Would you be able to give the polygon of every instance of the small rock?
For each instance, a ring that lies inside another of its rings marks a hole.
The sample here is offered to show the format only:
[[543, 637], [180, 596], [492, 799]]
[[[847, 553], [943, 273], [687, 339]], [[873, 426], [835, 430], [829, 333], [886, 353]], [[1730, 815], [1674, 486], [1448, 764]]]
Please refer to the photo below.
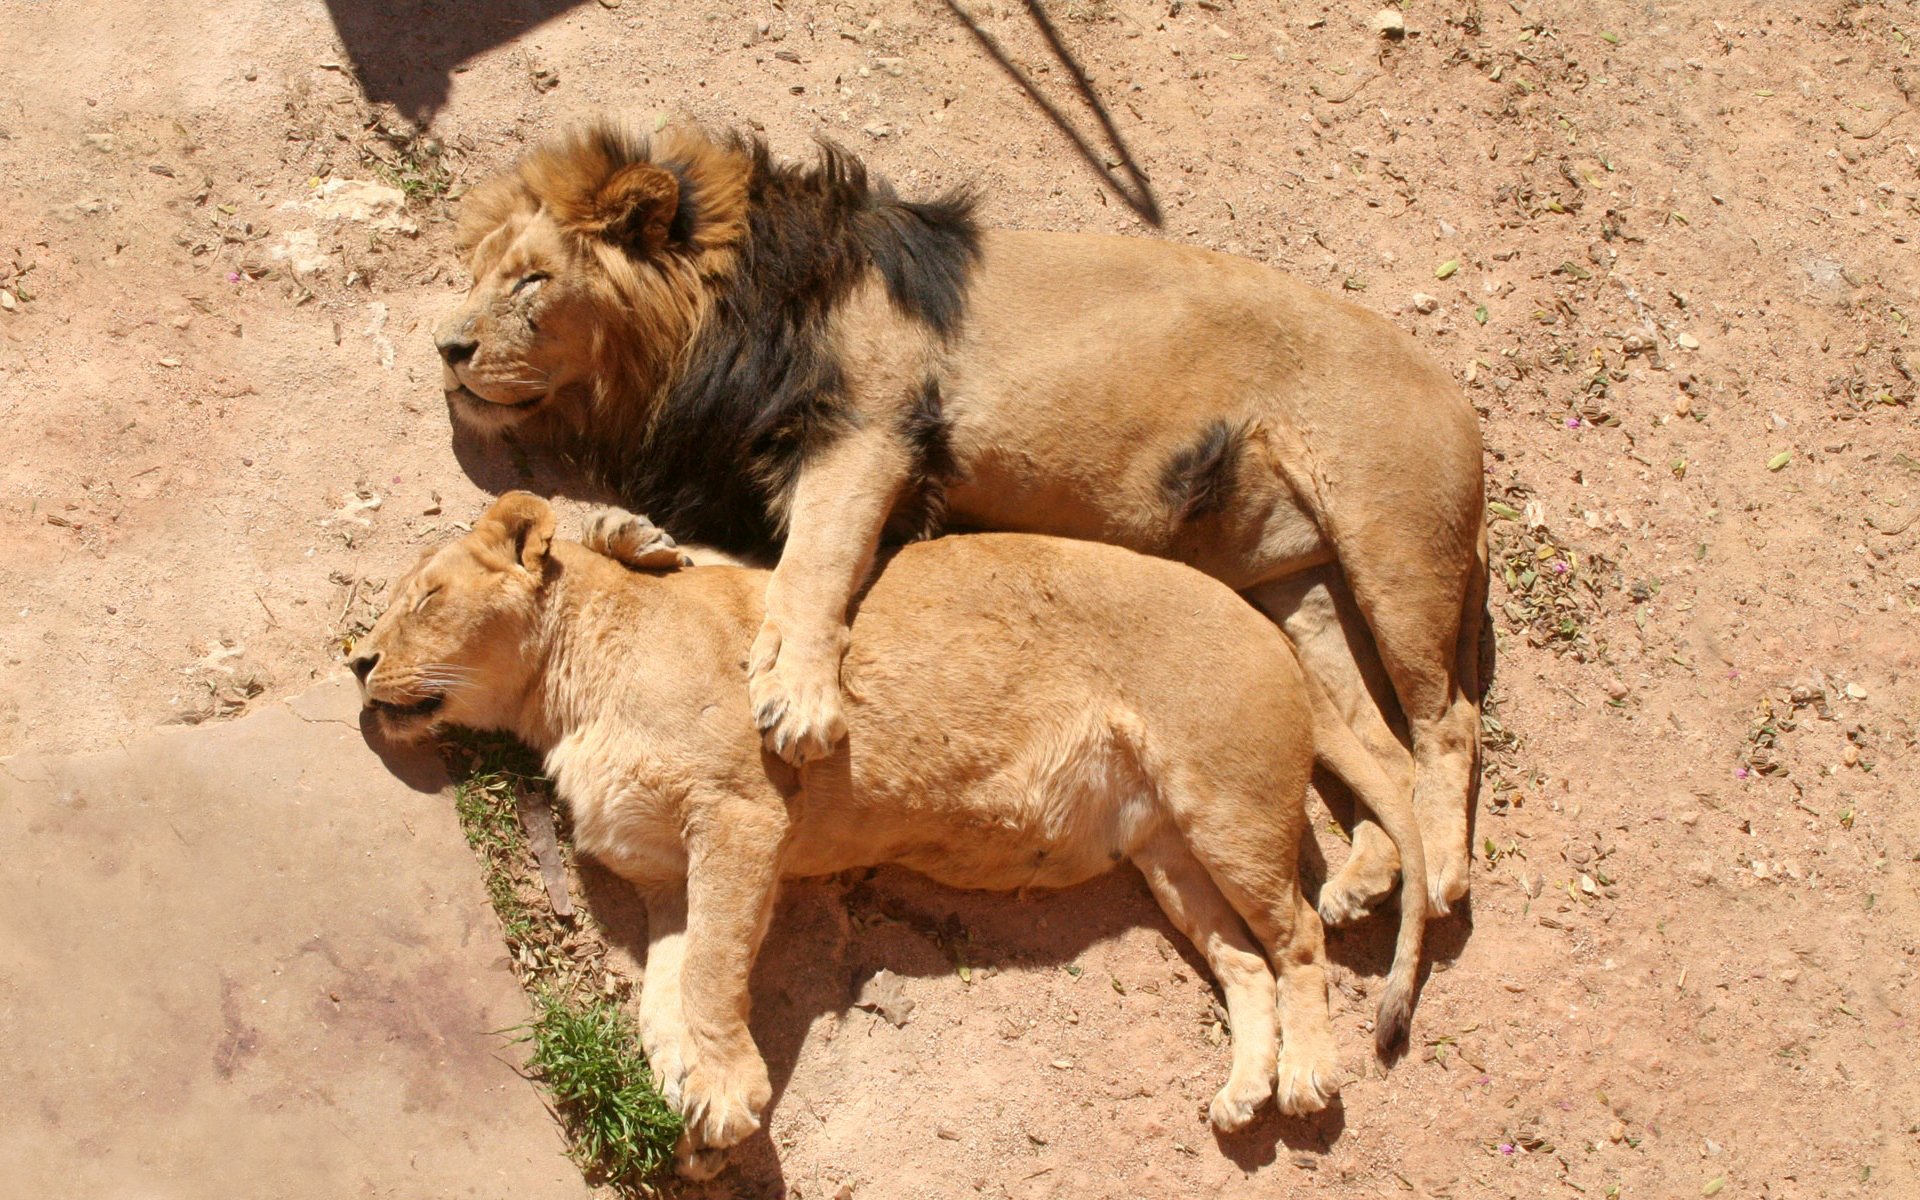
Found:
[[1845, 696], [1855, 700], [1864, 700], [1869, 693], [1861, 684], [1849, 682], [1844, 688]]
[[1622, 1141], [1625, 1137], [1626, 1133], [1626, 1125], [1622, 1122], [1617, 1121], [1609, 1128], [1609, 1140], [1615, 1143]]
[[854, 1187], [852, 1183], [844, 1183], [834, 1193], [833, 1200], [852, 1200], [854, 1193]]
[[622, 0], [598, 0], [602, 7], [609, 9], [617, 9], [621, 6]]
[[942, 1140], [955, 1141], [959, 1140], [960, 1136], [959, 1131], [945, 1124], [936, 1126], [936, 1136]]
[[1622, 700], [1629, 694], [1629, 689], [1625, 683], [1616, 677], [1611, 677], [1604, 682], [1604, 689], [1609, 699], [1617, 701]]
[[1411, 298], [1414, 309], [1423, 314], [1433, 313], [1440, 306], [1437, 297], [1421, 292], [1415, 292]]
[[1696, 350], [1700, 348], [1701, 344], [1698, 339], [1688, 333], [1681, 333], [1676, 337], [1676, 342], [1682, 349], [1691, 350]]
[[869, 136], [878, 139], [890, 136], [894, 131], [894, 127], [888, 123], [875, 123], [863, 127], [863, 131]]
[[889, 76], [898, 77], [904, 75], [904, 58], [883, 56], [875, 58], [875, 63]]
[[255, 67], [249, 66], [243, 70], [243, 78], [247, 81], [251, 82], [258, 80], [258, 72]]
[[1406, 33], [1404, 17], [1398, 8], [1386, 8], [1377, 13], [1370, 23], [1375, 32], [1383, 37], [1394, 40], [1402, 39]]
[[14, 295], [11, 291], [0, 289], [0, 309], [10, 312], [15, 311], [16, 307], [16, 299]]
[[1856, 745], [1848, 744], [1844, 749], [1842, 755], [1843, 763], [1848, 766], [1855, 766], [1860, 760], [1860, 751]]

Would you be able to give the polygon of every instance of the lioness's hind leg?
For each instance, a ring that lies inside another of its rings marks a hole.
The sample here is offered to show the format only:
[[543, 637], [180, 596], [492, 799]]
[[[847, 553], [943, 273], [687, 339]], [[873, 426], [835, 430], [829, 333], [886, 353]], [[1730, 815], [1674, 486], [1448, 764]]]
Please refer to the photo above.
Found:
[[[1327, 996], [1328, 976], [1321, 919], [1300, 893], [1298, 871], [1300, 840], [1304, 825], [1304, 769], [1284, 790], [1239, 802], [1202, 786], [1166, 788], [1166, 794], [1180, 818], [1187, 847], [1266, 952], [1278, 981], [1281, 1044], [1276, 1073], [1276, 1097], [1283, 1114], [1300, 1115], [1322, 1110], [1339, 1092], [1338, 1061]], [[1286, 779], [1276, 773], [1276, 786]]]
[[1231, 1133], [1249, 1124], [1258, 1108], [1272, 1095], [1276, 1068], [1277, 998], [1271, 967], [1247, 934], [1241, 920], [1176, 831], [1168, 828], [1132, 857], [1167, 916], [1205, 958], [1223, 992], [1232, 1029], [1232, 1068], [1228, 1081], [1211, 1102], [1208, 1113], [1215, 1128]]
[[692, 560], [680, 551], [673, 538], [653, 524], [649, 519], [621, 508], [610, 506], [592, 511], [587, 518], [581, 543], [588, 548], [611, 557], [631, 567], [649, 569], [672, 568], [690, 565]]
[[1337, 1049], [1332, 1034], [1328, 995], [1329, 978], [1322, 923], [1315, 909], [1294, 889], [1295, 916], [1283, 939], [1277, 939], [1272, 952], [1280, 982], [1281, 1052], [1276, 1081], [1276, 1096], [1281, 1110], [1292, 1115], [1323, 1110], [1339, 1090]]

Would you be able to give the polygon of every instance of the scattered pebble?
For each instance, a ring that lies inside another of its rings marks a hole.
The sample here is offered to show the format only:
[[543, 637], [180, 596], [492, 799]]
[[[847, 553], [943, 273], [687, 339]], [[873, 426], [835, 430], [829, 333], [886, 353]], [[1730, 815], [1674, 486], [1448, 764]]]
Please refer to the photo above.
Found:
[[1411, 298], [1414, 309], [1423, 314], [1429, 314], [1435, 311], [1439, 305], [1439, 300], [1434, 296], [1420, 292], [1414, 292]]
[[1403, 38], [1406, 34], [1404, 16], [1399, 8], [1386, 8], [1379, 11], [1372, 20], [1372, 27], [1376, 33], [1385, 38], [1396, 40]]
[[1682, 349], [1693, 350], [1699, 349], [1701, 345], [1698, 339], [1688, 333], [1681, 333], [1676, 337], [1676, 342]]

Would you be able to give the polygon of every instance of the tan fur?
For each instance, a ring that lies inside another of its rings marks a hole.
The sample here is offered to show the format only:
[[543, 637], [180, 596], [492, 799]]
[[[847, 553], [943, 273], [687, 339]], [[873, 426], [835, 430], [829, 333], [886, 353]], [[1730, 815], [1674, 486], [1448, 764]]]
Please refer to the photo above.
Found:
[[[758, 1127], [771, 1090], [748, 1028], [748, 975], [781, 878], [898, 862], [954, 886], [1002, 889], [1069, 886], [1133, 860], [1172, 920], [1207, 958], [1225, 994], [1235, 1035], [1232, 1073], [1210, 1110], [1222, 1131], [1242, 1127], [1271, 1095], [1288, 1114], [1320, 1110], [1339, 1088], [1320, 919], [1301, 896], [1296, 872], [1308, 775], [1318, 750], [1411, 838], [1402, 937], [1380, 1022], [1405, 1026], [1424, 919], [1412, 814], [1304, 676], [1285, 637], [1230, 591], [1183, 566], [1092, 543], [1004, 534], [941, 538], [894, 555], [860, 603], [845, 668], [847, 739], [798, 771], [769, 754], [739, 716], [750, 690], [745, 654], [762, 622], [768, 572], [727, 566], [674, 570], [678, 552], [646, 523], [614, 511], [589, 522], [592, 548], [555, 540], [546, 502], [519, 492], [501, 499], [465, 538], [426, 558], [405, 577], [353, 661], [368, 704], [390, 735], [416, 739], [445, 724], [508, 730], [543, 752], [559, 793], [572, 807], [577, 846], [636, 884], [648, 906], [650, 955], [640, 1009], [644, 1047], [689, 1126], [681, 1166], [695, 1172]], [[667, 569], [634, 571], [602, 551]]]
[[[903, 420], [930, 381], [944, 400], [957, 476], [944, 497], [954, 527], [1037, 532], [1112, 543], [1190, 563], [1248, 594], [1329, 565], [1326, 584], [1357, 616], [1345, 625], [1272, 601], [1262, 606], [1294, 635], [1321, 643], [1307, 667], [1342, 711], [1373, 710], [1357, 719], [1384, 772], [1412, 790], [1433, 873], [1427, 882], [1433, 911], [1443, 914], [1468, 888], [1467, 826], [1479, 736], [1477, 679], [1464, 666], [1475, 654], [1486, 569], [1481, 445], [1475, 414], [1448, 377], [1407, 335], [1370, 313], [1252, 262], [1149, 239], [996, 230], [985, 234], [958, 329], [944, 339], [890, 302], [877, 281], [857, 290], [837, 311], [830, 334], [855, 416], [828, 451], [809, 459], [777, 503], [789, 534], [754, 647], [752, 708], [771, 749], [798, 763], [826, 753], [846, 726], [836, 668], [847, 647], [846, 608], [915, 467]], [[449, 376], [457, 416], [484, 429], [559, 418], [500, 407], [531, 395], [514, 377], [592, 391], [593, 419], [574, 423], [615, 439], [656, 413], [675, 352], [712, 320], [711, 281], [741, 269], [743, 155], [685, 131], [654, 158], [689, 161], [725, 219], [700, 245], [697, 270], [679, 256], [626, 256], [595, 240], [547, 196], [586, 190], [604, 166], [573, 142], [543, 149], [466, 204], [475, 288], [442, 328], [479, 338], [474, 364]], [[1216, 423], [1238, 432], [1242, 448], [1216, 508], [1193, 514], [1168, 501], [1167, 464]], [[1376, 828], [1361, 828], [1354, 858], [1322, 898], [1322, 913], [1347, 920], [1386, 890], [1396, 866]], [[563, 282], [534, 339], [524, 336], [507, 289], [536, 268]], [[1389, 686], [1384, 712], [1357, 682], [1380, 668]], [[1389, 729], [1398, 707], [1413, 753]]]

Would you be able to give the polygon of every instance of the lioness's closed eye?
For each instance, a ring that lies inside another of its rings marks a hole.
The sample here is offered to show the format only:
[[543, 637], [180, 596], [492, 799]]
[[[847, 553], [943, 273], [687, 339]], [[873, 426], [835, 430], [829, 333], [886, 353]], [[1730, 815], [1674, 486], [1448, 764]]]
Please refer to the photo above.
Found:
[[375, 721], [400, 738], [452, 724], [509, 731], [536, 747], [573, 814], [577, 848], [635, 883], [646, 902], [649, 949], [639, 1015], [643, 1048], [688, 1125], [678, 1164], [691, 1175], [717, 1170], [727, 1149], [758, 1129], [772, 1092], [748, 1026], [750, 969], [781, 878], [898, 862], [954, 886], [1003, 889], [1069, 886], [1131, 860], [1177, 926], [1205, 956], [1224, 994], [1234, 1030], [1232, 1071], [1209, 1108], [1218, 1129], [1241, 1128], [1270, 1097], [1290, 1115], [1322, 1109], [1339, 1089], [1320, 919], [1300, 894], [1297, 872], [1307, 779], [1318, 755], [1383, 815], [1407, 864], [1399, 944], [1378, 1015], [1383, 1050], [1407, 1030], [1424, 918], [1420, 841], [1408, 807], [1302, 672], [1288, 640], [1232, 592], [1188, 567], [1093, 543], [1004, 534], [948, 537], [908, 547], [886, 561], [860, 605], [846, 662], [848, 742], [799, 772], [802, 800], [791, 799], [791, 769], [769, 758], [746, 723], [717, 717], [747, 703], [743, 661], [762, 619], [768, 572], [725, 565], [683, 571], [671, 539], [629, 513], [602, 513], [588, 527], [597, 550], [555, 538], [547, 503], [517, 492], [498, 501], [468, 536], [430, 556], [405, 577], [353, 661]]

